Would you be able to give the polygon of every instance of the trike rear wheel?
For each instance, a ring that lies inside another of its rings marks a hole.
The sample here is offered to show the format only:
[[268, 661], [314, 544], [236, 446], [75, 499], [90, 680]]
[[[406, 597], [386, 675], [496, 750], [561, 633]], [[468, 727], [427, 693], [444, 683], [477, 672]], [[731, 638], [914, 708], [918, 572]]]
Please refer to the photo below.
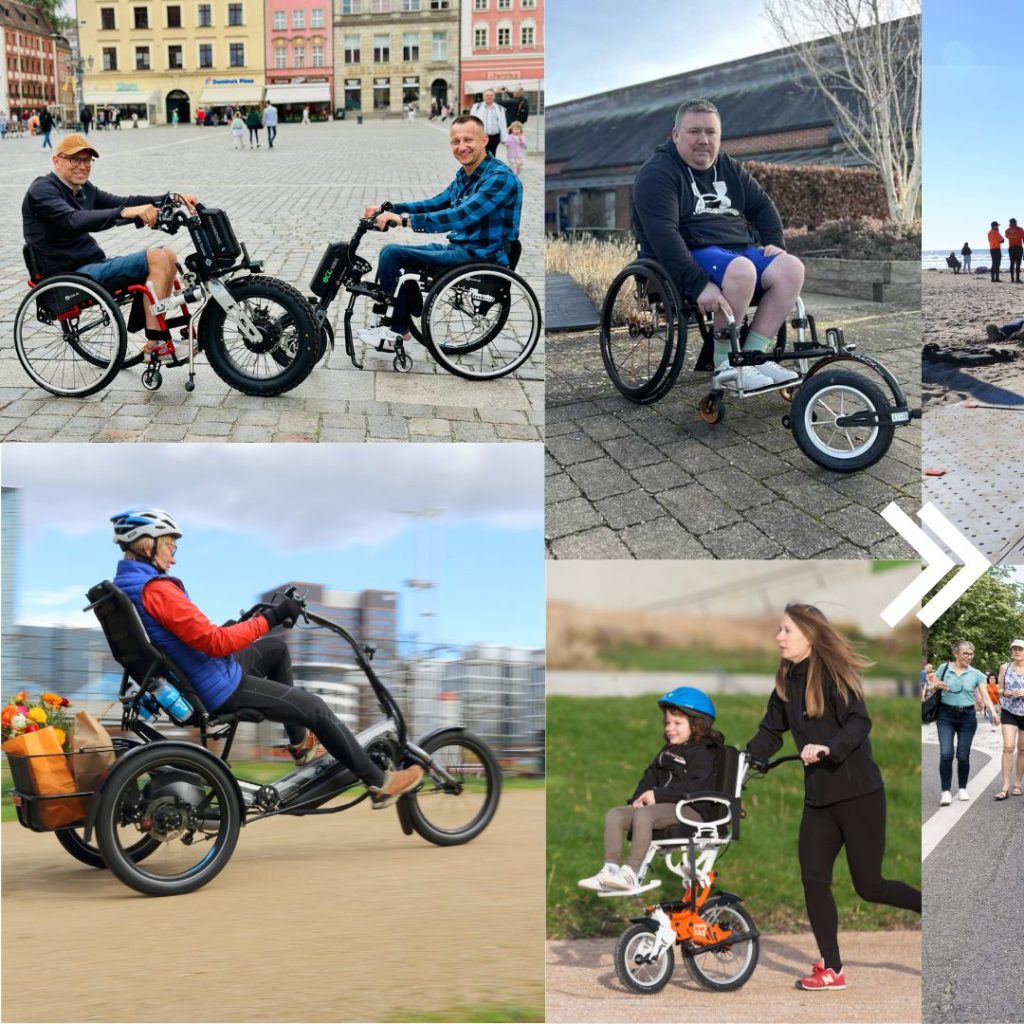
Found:
[[411, 823], [416, 832], [428, 841], [440, 846], [457, 845], [471, 841], [486, 828], [495, 814], [500, 797], [501, 783], [500, 769], [492, 752], [485, 742], [471, 733], [461, 730], [439, 734], [427, 742], [423, 747], [437, 767], [427, 769], [421, 787], [406, 798]]
[[656, 933], [645, 924], [635, 923], [622, 934], [615, 947], [614, 960], [616, 974], [626, 987], [641, 994], [653, 994], [661, 991], [670, 980], [674, 969], [674, 951], [670, 945], [657, 958], [651, 959], [651, 953], [656, 943]]
[[[759, 954], [759, 939], [755, 936], [722, 948], [705, 952], [695, 951], [692, 957], [688, 955], [684, 957], [689, 974], [703, 987], [716, 991], [729, 991], [739, 988], [748, 981], [757, 965]], [[711, 905], [709, 901], [701, 912], [701, 917], [710, 924], [737, 934], [755, 931], [753, 919], [743, 906], [735, 904]]]
[[[98, 869], [103, 869], [107, 866], [98, 847], [85, 841], [82, 828], [75, 828], [56, 830], [55, 834], [59, 843], [69, 854], [82, 863]], [[133, 842], [129, 840], [125, 848], [126, 855], [137, 863], [144, 859], [159, 847], [159, 843], [146, 836]]]

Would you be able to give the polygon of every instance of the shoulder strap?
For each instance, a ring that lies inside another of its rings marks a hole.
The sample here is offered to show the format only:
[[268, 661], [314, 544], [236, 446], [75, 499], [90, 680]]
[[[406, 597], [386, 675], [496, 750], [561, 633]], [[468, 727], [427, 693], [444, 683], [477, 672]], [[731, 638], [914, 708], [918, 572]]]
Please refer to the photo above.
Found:
[[1009, 666], [1009, 663], [1002, 663], [999, 670], [998, 681], [999, 686], [1003, 686], [1005, 682], [1006, 672]]
[[943, 682], [945, 678], [946, 671], [948, 671], [948, 662], [941, 665], [937, 673], [938, 678]]

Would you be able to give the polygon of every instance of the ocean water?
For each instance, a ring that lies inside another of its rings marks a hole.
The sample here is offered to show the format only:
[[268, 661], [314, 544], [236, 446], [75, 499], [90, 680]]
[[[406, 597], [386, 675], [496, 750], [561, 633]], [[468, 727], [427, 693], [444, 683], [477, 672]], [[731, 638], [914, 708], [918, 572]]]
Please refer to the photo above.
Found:
[[[946, 269], [946, 259], [951, 251], [955, 252], [956, 257], [962, 261], [960, 253], [963, 243], [962, 241], [958, 246], [943, 250], [922, 250], [921, 261], [923, 269], [931, 268]], [[990, 263], [988, 245], [977, 245], [970, 243], [972, 250], [972, 273], [980, 266], [988, 267]], [[1003, 264], [1006, 265], [1007, 261], [1006, 251], [1004, 246]]]

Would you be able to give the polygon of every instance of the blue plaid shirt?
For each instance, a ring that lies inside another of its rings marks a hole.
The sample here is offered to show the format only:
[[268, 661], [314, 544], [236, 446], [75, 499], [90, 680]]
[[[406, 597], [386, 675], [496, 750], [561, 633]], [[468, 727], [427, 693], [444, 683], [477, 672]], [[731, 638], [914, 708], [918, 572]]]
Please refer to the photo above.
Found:
[[522, 186], [520, 180], [507, 165], [488, 154], [471, 176], [461, 167], [453, 182], [443, 193], [429, 199], [393, 205], [395, 212], [408, 214], [411, 228], [417, 232], [438, 233], [447, 232], [449, 241], [464, 248], [478, 259], [499, 259], [503, 263], [508, 244], [518, 238], [522, 201]]

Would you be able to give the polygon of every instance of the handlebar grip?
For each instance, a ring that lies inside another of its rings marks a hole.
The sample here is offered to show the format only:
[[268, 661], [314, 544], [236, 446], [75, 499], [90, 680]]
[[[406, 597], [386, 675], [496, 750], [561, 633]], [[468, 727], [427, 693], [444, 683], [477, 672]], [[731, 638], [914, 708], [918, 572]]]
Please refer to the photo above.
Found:
[[390, 201], [384, 201], [378, 209], [378, 213], [385, 212], [391, 212], [393, 209], [393, 203]]

